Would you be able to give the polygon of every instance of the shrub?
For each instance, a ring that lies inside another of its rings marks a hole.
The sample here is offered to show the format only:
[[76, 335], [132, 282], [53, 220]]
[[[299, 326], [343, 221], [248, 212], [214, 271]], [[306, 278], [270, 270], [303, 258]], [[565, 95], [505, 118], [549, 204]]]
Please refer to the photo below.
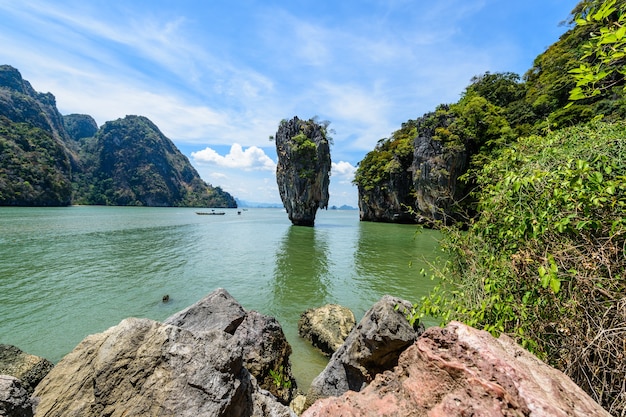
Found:
[[544, 137], [530, 136], [498, 151], [495, 158], [476, 173], [479, 218], [471, 224], [466, 232], [451, 228], [445, 230], [444, 248], [450, 253], [448, 264], [437, 272], [439, 283], [427, 298], [422, 300], [420, 314], [440, 317], [443, 322], [454, 319], [495, 334], [506, 333], [538, 356], [567, 374], [605, 408], [616, 415], [626, 408], [626, 255], [626, 124], [595, 123], [551, 133]]

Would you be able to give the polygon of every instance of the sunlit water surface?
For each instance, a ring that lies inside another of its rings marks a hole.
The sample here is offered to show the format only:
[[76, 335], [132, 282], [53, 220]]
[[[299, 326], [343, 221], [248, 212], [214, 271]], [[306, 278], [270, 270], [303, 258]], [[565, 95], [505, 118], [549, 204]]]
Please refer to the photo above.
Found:
[[[277, 317], [294, 351], [291, 358], [299, 388], [305, 389], [328, 361], [297, 334], [297, 320], [304, 310], [330, 303], [336, 303], [349, 307], [359, 320], [365, 311], [386, 293], [415, 302], [432, 287], [433, 281], [419, 273], [440, 257], [437, 232], [426, 230], [416, 235], [416, 226], [359, 222], [357, 211], [319, 211], [314, 228], [292, 226], [284, 210], [272, 209], [227, 210], [224, 216], [199, 216], [193, 208], [68, 207], [64, 208], [0, 208], [0, 343], [16, 345], [23, 350], [57, 362], [87, 335], [103, 331], [128, 317], [144, 317], [160, 321], [194, 303], [217, 288], [224, 288], [246, 308]], [[168, 303], [161, 302], [164, 294], [171, 296]]]

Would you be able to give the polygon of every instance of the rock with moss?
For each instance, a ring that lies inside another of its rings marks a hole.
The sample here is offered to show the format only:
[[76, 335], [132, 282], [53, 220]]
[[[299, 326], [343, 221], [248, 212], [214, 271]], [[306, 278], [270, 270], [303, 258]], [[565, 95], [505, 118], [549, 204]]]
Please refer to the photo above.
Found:
[[328, 206], [331, 163], [329, 139], [327, 135], [327, 129], [328, 123], [319, 123], [314, 119], [304, 121], [295, 116], [292, 120], [281, 122], [275, 137], [278, 160], [276, 176], [281, 199], [291, 221], [293, 225], [313, 226], [317, 210]]

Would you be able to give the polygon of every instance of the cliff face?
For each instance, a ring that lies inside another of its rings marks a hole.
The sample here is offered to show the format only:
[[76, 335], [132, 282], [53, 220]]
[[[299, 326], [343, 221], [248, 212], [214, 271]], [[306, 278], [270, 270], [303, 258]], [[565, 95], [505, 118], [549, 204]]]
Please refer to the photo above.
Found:
[[312, 120], [304, 121], [295, 117], [289, 121], [282, 121], [275, 137], [278, 160], [276, 176], [281, 199], [291, 221], [295, 225], [313, 226], [318, 208], [327, 208], [329, 197], [328, 189], [330, 180], [329, 176], [331, 167], [330, 150], [329, 142], [326, 133], [326, 127]]
[[413, 162], [413, 140], [416, 135], [416, 126], [414, 120], [403, 124], [401, 129], [393, 133], [392, 138], [380, 140], [373, 151], [369, 152], [358, 165], [354, 182], [358, 186], [360, 217], [362, 221], [410, 223], [415, 223], [415, 217], [412, 213], [415, 209], [415, 195], [411, 170], [411, 166]]
[[63, 141], [67, 136], [62, 126], [61, 117], [56, 109], [54, 96], [35, 92], [28, 81], [23, 80], [19, 71], [12, 67], [4, 65], [0, 67], [0, 206], [63, 206], [71, 204], [71, 182], [72, 164], [76, 159]]
[[36, 92], [28, 81], [24, 80], [18, 70], [8, 65], [0, 65], [0, 206], [62, 206], [74, 203], [124, 205], [237, 207], [234, 198], [219, 188], [205, 183], [186, 158], [148, 119], [136, 116], [108, 123], [99, 130], [92, 116], [76, 114], [62, 116], [57, 109], [53, 94]]
[[467, 170], [469, 163], [467, 154], [464, 147], [445, 146], [442, 141], [435, 139], [435, 130], [447, 124], [448, 120], [438, 120], [438, 126], [428, 126], [427, 119], [433, 114], [429, 114], [418, 120], [418, 133], [414, 141], [414, 155], [411, 170], [413, 174], [413, 187], [415, 191], [415, 206], [417, 214], [422, 217], [422, 221], [439, 221], [447, 223], [455, 218], [454, 204], [462, 198], [462, 188], [458, 183], [458, 178]]
[[214, 188], [204, 182], [188, 160], [160, 130], [147, 118], [139, 116], [128, 116], [125, 118], [105, 123], [96, 135], [95, 155], [96, 165], [94, 176], [96, 180], [96, 186], [90, 198], [93, 203], [119, 205], [237, 207], [233, 197], [218, 187]]
[[63, 125], [70, 138], [76, 141], [86, 138], [91, 138], [97, 133], [98, 129], [97, 123], [91, 116], [82, 114], [63, 115]]
[[455, 203], [461, 199], [463, 190], [458, 183], [458, 177], [467, 171], [468, 159], [464, 144], [442, 140], [436, 135], [439, 130], [445, 130], [453, 121], [453, 117], [437, 113], [429, 113], [420, 118], [408, 121], [388, 139], [381, 140], [373, 151], [369, 152], [359, 164], [355, 177], [354, 183], [358, 186], [360, 217], [362, 221], [433, 224], [438, 221], [447, 222], [455, 219]]

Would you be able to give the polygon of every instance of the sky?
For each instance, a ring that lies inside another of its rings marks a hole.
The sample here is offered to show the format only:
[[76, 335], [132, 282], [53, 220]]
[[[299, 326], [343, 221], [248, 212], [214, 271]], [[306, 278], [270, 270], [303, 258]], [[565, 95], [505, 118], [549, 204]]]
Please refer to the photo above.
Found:
[[418, 118], [443, 103], [456, 103], [473, 76], [491, 72], [514, 72], [522, 75], [533, 65], [533, 60], [565, 32], [569, 15], [577, 0], [125, 0], [0, 0], [0, 63], [16, 67], [36, 91], [53, 93], [61, 114], [90, 114], [99, 125], [130, 115], [147, 116], [183, 152], [205, 181], [247, 202], [281, 203], [275, 176], [277, 157], [273, 137], [282, 119], [315, 117], [330, 122], [333, 140], [329, 206], [357, 206], [358, 190], [351, 182], [357, 165], [381, 138], [387, 138], [407, 120]]

